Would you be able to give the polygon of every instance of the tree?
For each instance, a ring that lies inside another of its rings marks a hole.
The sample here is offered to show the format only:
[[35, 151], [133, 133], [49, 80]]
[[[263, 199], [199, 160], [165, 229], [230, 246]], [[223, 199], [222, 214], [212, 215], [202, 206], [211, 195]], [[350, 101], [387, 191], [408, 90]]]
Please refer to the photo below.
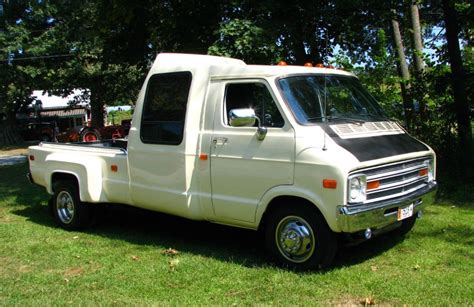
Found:
[[458, 40], [459, 34], [459, 30], [457, 22], [457, 13], [454, 6], [454, 1], [450, 0], [443, 0], [444, 22], [445, 20], [447, 44], [451, 68], [451, 79], [453, 90], [453, 96], [455, 105], [455, 109], [458, 127], [458, 131], [460, 147], [463, 151], [462, 157], [467, 166], [472, 166], [473, 161], [472, 148], [472, 136], [469, 104], [467, 99], [465, 83], [465, 72], [463, 66], [460, 48]]
[[391, 21], [392, 26], [394, 46], [398, 56], [398, 68], [401, 79], [401, 86], [405, 117], [405, 122], [409, 130], [410, 129], [412, 120], [412, 103], [409, 92], [411, 87], [410, 82], [410, 75], [404, 49], [403, 42], [401, 34], [398, 20], [396, 18], [396, 12], [392, 11], [394, 16]]
[[424, 69], [423, 54], [423, 46], [421, 32], [421, 28], [419, 14], [418, 5], [416, 1], [412, 1], [410, 5], [410, 13], [412, 29], [413, 53], [413, 57], [414, 61], [415, 71], [417, 75], [421, 75]]
[[221, 23], [221, 25], [218, 31], [220, 37], [208, 50], [209, 54], [222, 56], [233, 57], [243, 59], [248, 63], [260, 64], [264, 63], [271, 64], [279, 55], [278, 48], [274, 41], [265, 31], [248, 20], [233, 19]]

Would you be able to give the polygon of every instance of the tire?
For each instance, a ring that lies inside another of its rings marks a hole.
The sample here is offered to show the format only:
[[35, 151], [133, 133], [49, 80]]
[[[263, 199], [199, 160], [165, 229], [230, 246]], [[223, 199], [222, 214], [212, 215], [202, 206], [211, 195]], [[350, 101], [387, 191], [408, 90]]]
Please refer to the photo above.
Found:
[[413, 216], [404, 220], [402, 220], [401, 224], [402, 225], [394, 230], [393, 231], [394, 234], [400, 236], [404, 236], [411, 231], [415, 224], [417, 217], [417, 216], [415, 213]]
[[80, 140], [83, 142], [91, 142], [100, 141], [101, 137], [100, 133], [96, 129], [90, 128], [88, 128], [81, 131], [80, 136]]
[[54, 184], [54, 193], [52, 203], [54, 219], [59, 226], [66, 230], [79, 230], [89, 225], [92, 219], [92, 209], [86, 204], [81, 202], [79, 196], [78, 188], [76, 184], [70, 181], [60, 181]]
[[44, 142], [49, 142], [51, 141], [51, 137], [49, 135], [45, 134], [44, 133], [41, 137], [41, 141]]
[[265, 239], [266, 247], [270, 254], [279, 265], [285, 267], [297, 270], [303, 270], [320, 269], [328, 267], [334, 258], [337, 247], [337, 240], [336, 236], [330, 229], [321, 214], [314, 208], [307, 206], [295, 204], [293, 207], [278, 207], [274, 210], [270, 212], [266, 220], [265, 233]]

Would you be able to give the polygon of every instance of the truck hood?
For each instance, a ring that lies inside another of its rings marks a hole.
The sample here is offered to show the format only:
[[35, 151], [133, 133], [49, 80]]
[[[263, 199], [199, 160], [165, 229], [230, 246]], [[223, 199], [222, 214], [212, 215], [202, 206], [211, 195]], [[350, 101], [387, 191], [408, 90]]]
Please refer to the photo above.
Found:
[[348, 123], [328, 125], [323, 128], [329, 137], [337, 144], [348, 151], [361, 162], [405, 154], [430, 150], [427, 146], [407, 134], [396, 122], [382, 121], [378, 122], [366, 122], [362, 124], [358, 124]]

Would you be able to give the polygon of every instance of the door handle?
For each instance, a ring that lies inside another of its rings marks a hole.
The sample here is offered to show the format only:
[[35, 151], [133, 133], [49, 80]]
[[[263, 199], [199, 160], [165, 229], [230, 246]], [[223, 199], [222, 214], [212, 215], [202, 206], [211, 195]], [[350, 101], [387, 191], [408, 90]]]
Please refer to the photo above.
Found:
[[215, 147], [220, 146], [222, 146], [227, 143], [228, 139], [229, 138], [223, 137], [217, 137], [213, 139], [213, 143]]

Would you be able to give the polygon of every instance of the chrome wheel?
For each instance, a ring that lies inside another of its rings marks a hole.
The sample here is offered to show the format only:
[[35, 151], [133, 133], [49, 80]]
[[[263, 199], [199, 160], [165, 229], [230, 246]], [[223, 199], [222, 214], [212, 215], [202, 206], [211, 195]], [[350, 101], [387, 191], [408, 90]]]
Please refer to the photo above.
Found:
[[67, 224], [71, 223], [74, 217], [74, 200], [71, 194], [67, 191], [60, 191], [57, 196], [56, 201], [56, 208], [58, 217], [62, 223]]
[[299, 263], [306, 261], [313, 255], [315, 248], [315, 239], [313, 231], [308, 222], [302, 218], [297, 216], [287, 216], [280, 221], [276, 227], [275, 238], [276, 244], [283, 257], [292, 262]]

